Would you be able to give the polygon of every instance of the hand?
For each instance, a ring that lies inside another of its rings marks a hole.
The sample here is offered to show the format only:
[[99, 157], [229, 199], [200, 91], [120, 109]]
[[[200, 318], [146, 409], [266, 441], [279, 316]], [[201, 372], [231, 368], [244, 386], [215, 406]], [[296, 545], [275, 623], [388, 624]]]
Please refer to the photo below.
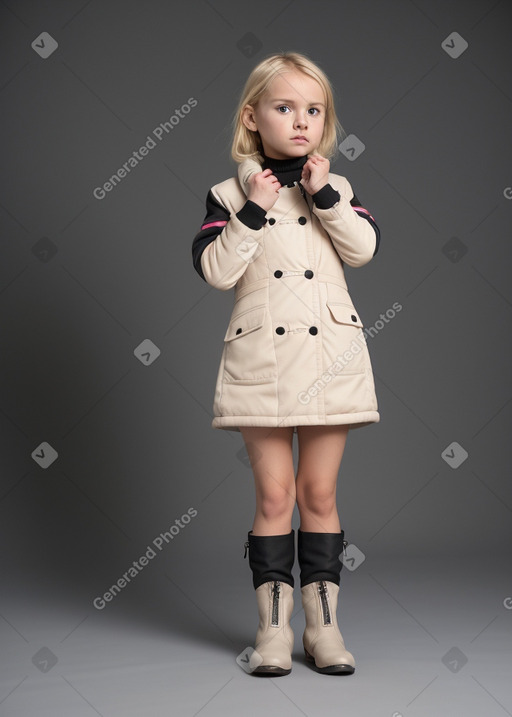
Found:
[[310, 195], [314, 194], [327, 184], [328, 184], [328, 177], [330, 166], [329, 160], [319, 155], [311, 155], [303, 166], [302, 172], [301, 183], [304, 188]]
[[261, 172], [257, 172], [251, 175], [248, 181], [250, 186], [247, 198], [254, 202], [267, 211], [273, 207], [279, 197], [278, 192], [282, 185], [278, 181], [277, 177], [273, 174], [271, 169], [267, 168]]

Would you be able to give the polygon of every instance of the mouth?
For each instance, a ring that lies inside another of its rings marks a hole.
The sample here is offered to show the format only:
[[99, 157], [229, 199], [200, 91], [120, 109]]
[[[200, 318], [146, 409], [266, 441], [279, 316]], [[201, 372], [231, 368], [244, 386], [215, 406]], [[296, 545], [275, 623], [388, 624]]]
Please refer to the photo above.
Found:
[[304, 141], [308, 141], [306, 137], [302, 136], [297, 136], [290, 138], [293, 140]]

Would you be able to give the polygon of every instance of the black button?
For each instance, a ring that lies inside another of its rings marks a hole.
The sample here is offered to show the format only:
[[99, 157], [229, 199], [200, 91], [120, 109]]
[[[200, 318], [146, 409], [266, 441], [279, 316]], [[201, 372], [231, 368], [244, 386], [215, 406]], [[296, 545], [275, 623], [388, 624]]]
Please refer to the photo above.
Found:
[[236, 334], [238, 334], [242, 332], [242, 328], [239, 328], [236, 330]]
[[302, 225], [306, 224], [307, 220], [306, 217], [302, 216], [298, 218], [298, 222]]
[[290, 182], [290, 183], [286, 185], [289, 189], [290, 188], [294, 187], [295, 182]]
[[270, 225], [273, 225], [275, 222], [276, 221], [275, 218], [269, 218], [268, 221]]
[[309, 333], [313, 335], [316, 335], [318, 332], [318, 330], [316, 326], [311, 326], [309, 329]]
[[313, 278], [314, 274], [312, 270], [306, 270], [304, 273], [305, 278], [309, 279]]
[[357, 316], [353, 315], [351, 315], [351, 317], [352, 321], [357, 322]]
[[284, 273], [280, 270], [276, 270], [274, 273], [274, 275], [276, 278], [280, 278], [283, 274]]
[[285, 331], [284, 327], [280, 326], [276, 328], [276, 333], [280, 335], [284, 334], [285, 332]]

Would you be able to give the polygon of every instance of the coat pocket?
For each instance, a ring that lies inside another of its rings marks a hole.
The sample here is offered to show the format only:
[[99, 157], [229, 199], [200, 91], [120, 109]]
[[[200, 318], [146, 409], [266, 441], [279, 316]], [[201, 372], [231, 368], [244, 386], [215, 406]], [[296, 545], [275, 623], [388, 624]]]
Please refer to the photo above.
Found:
[[266, 305], [261, 305], [232, 317], [224, 338], [224, 364], [225, 380], [229, 382], [250, 383], [262, 383], [273, 380], [277, 377], [277, 370], [273, 340], [271, 332], [270, 321]]
[[337, 323], [363, 328], [363, 324], [353, 305], [328, 301], [327, 304], [332, 316]]
[[335, 372], [342, 372], [343, 374], [364, 372], [368, 365], [368, 352], [363, 330], [363, 324], [353, 305], [349, 304], [326, 301], [329, 312], [324, 330], [326, 360], [328, 365], [332, 367]]

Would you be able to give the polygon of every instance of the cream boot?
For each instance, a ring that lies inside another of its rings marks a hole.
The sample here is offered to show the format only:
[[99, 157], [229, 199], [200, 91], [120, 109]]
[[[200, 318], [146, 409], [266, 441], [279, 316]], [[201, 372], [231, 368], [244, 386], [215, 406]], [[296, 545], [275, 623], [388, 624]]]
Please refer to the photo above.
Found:
[[300, 574], [302, 602], [305, 614], [306, 626], [303, 636], [303, 643], [306, 659], [313, 664], [317, 671], [330, 674], [352, 674], [355, 670], [355, 661], [353, 656], [346, 648], [337, 621], [337, 607], [341, 569], [343, 565], [339, 559], [340, 552], [345, 549], [347, 543], [344, 539], [344, 531], [337, 533], [324, 533], [304, 532], [298, 529], [298, 557], [301, 570]]
[[306, 659], [314, 664], [315, 668], [322, 673], [334, 674], [343, 673], [350, 674], [355, 671], [355, 661], [353, 656], [346, 648], [337, 621], [336, 611], [339, 588], [335, 583], [325, 580], [320, 580], [311, 583], [301, 588], [302, 600], [306, 621], [306, 626], [303, 636], [303, 643]]
[[266, 536], [254, 536], [250, 530], [245, 546], [249, 553], [249, 563], [253, 573], [253, 585], [255, 589], [259, 615], [259, 623], [256, 636], [255, 651], [251, 656], [249, 664], [252, 674], [274, 676], [290, 674], [292, 665], [292, 654], [294, 643], [294, 635], [289, 623], [293, 609], [293, 591], [294, 581], [291, 571], [295, 557], [294, 529], [289, 534]]
[[267, 581], [257, 588], [256, 593], [259, 615], [259, 626], [256, 634], [255, 653], [251, 654], [250, 666], [254, 665], [254, 673], [258, 674], [285, 675], [291, 673], [292, 663], [291, 655], [294, 645], [294, 635], [289, 623], [293, 609], [293, 589], [289, 584], [277, 581]]

